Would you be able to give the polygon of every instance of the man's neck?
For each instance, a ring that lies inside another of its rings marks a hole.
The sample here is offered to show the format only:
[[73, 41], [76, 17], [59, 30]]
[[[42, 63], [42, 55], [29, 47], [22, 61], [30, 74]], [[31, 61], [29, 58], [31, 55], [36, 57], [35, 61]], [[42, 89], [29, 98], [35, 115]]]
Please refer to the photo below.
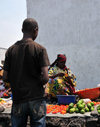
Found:
[[24, 34], [23, 35], [23, 39], [22, 37], [23, 40], [32, 39], [32, 36], [30, 34], [26, 33]]

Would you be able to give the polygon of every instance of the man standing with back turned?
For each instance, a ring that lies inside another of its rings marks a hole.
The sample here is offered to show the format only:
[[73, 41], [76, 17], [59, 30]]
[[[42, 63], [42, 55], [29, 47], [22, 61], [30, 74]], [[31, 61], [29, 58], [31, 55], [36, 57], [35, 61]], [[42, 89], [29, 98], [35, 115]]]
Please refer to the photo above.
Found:
[[46, 107], [46, 103], [43, 97], [44, 95], [44, 89], [43, 85], [45, 85], [48, 81], [48, 71], [49, 61], [47, 53], [45, 48], [33, 41], [36, 39], [38, 32], [38, 26], [37, 22], [33, 19], [32, 18], [28, 18], [26, 19], [25, 19], [22, 26], [23, 38], [22, 40], [18, 41], [7, 50], [5, 58], [4, 68], [4, 72], [3, 77], [4, 81], [9, 82], [11, 86], [13, 98], [12, 110], [11, 113], [12, 127], [26, 127], [27, 123], [27, 119], [29, 115], [30, 118], [30, 123], [31, 127], [45, 127]]

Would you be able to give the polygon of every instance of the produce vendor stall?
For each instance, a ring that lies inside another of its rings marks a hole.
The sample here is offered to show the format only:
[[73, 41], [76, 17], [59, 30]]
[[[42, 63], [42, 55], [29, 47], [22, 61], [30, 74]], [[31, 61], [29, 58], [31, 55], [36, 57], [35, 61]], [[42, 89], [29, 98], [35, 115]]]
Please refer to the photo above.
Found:
[[[94, 111], [90, 111], [83, 113], [85, 112], [78, 113], [75, 111], [71, 111], [70, 113], [70, 110], [68, 111], [69, 106], [71, 110], [71, 106], [73, 107], [77, 105], [75, 104], [70, 103], [69, 105], [62, 105], [54, 104], [56, 105], [51, 104], [47, 104], [47, 108], [46, 123], [47, 127], [99, 127], [100, 125], [100, 118], [98, 113], [94, 114], [96, 113]], [[4, 111], [0, 113], [0, 125], [2, 125], [2, 127], [11, 127], [11, 101], [10, 99], [8, 100], [2, 100], [1, 102], [3, 106], [4, 104], [5, 109]], [[95, 110], [96, 110], [98, 106], [100, 103], [100, 102], [95, 102], [93, 101], [94, 106]], [[29, 122], [28, 120], [28, 124], [27, 127], [30, 127]], [[83, 99], [78, 100], [81, 102], [82, 100]], [[92, 102], [87, 102], [90, 103]]]
[[[47, 103], [47, 109], [46, 122], [46, 126], [49, 127], [100, 127], [100, 99], [98, 99], [100, 96], [100, 87], [95, 88], [80, 90], [75, 92], [75, 95], [59, 95], [57, 96], [58, 100], [57, 103], [53, 104], [54, 103]], [[3, 110], [0, 112], [0, 126], [3, 127], [11, 127], [11, 111], [12, 101], [11, 97], [7, 98], [0, 98], [0, 107], [3, 107], [4, 109], [5, 110], [1, 109]], [[30, 127], [29, 122], [29, 120], [28, 119], [27, 127]], [[98, 102], [96, 101], [97, 99], [98, 101]]]
[[47, 127], [97, 127], [98, 126], [99, 127], [100, 125], [98, 119], [98, 117], [93, 117], [88, 114], [86, 115], [71, 114], [73, 115], [70, 114], [65, 115], [61, 116], [62, 115], [54, 116], [49, 116], [47, 115], [46, 119]]
[[[100, 123], [99, 116], [91, 116], [90, 113], [85, 113], [84, 115], [82, 114], [75, 114], [77, 113], [71, 114], [67, 113], [66, 115], [62, 115], [58, 113], [59, 114], [53, 115], [55, 114], [47, 114], [46, 119], [46, 121], [47, 127], [97, 127], [97, 126], [99, 127], [100, 125]], [[11, 127], [10, 114], [11, 108], [9, 108], [4, 111], [6, 112], [0, 113], [0, 125], [3, 125], [3, 127]], [[27, 126], [28, 127], [29, 127], [29, 121]]]
[[[55, 114], [47, 114], [46, 119], [46, 121], [47, 127], [91, 127], [89, 126], [93, 127], [97, 127], [97, 126], [99, 127], [100, 125], [99, 116], [91, 116], [90, 113], [80, 114], [75, 114], [77, 113], [72, 114], [66, 113], [68, 114], [62, 114], [59, 113]], [[0, 113], [0, 125], [3, 125], [3, 127], [11, 127], [10, 115], [11, 109], [12, 108], [7, 108], [4, 112]], [[28, 127], [29, 127], [29, 121], [27, 126]]]

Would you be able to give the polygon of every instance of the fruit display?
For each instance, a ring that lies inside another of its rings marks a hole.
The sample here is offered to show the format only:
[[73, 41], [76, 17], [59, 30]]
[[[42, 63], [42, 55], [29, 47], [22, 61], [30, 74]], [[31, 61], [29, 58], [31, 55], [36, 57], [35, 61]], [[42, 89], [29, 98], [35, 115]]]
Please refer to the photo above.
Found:
[[54, 114], [58, 113], [62, 114], [66, 114], [66, 111], [68, 107], [68, 105], [47, 105], [47, 114], [51, 113]]
[[100, 104], [99, 106], [98, 104], [97, 109], [98, 114], [100, 114]]
[[81, 98], [75, 105], [72, 103], [70, 103], [67, 111], [70, 113], [75, 113], [73, 112], [78, 113], [84, 114], [86, 112], [90, 112], [94, 110], [94, 103], [92, 102], [86, 103], [88, 104], [84, 103], [84, 102]]
[[0, 99], [0, 106], [6, 103], [6, 101], [4, 101], [1, 97]]
[[100, 104], [99, 106], [100, 103], [100, 102], [97, 102], [91, 101], [87, 103], [84, 102], [83, 99], [80, 99], [76, 104], [72, 103], [71, 103], [68, 105], [47, 105], [47, 114], [52, 113], [53, 114], [57, 114], [58, 113], [63, 114], [70, 113], [70, 114], [74, 113], [78, 113], [85, 114], [83, 113], [94, 111], [94, 107], [97, 105], [99, 105], [97, 106], [98, 114], [100, 114]]

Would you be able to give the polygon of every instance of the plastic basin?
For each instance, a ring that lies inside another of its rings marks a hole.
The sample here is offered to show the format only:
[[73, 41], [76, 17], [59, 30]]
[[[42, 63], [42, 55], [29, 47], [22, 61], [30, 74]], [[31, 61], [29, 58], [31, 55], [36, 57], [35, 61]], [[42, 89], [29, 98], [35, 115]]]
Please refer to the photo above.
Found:
[[58, 104], [62, 104], [67, 105], [71, 103], [75, 103], [76, 99], [76, 95], [57, 95], [58, 100]]
[[88, 98], [92, 100], [93, 100], [99, 97], [100, 95], [100, 87], [96, 87], [98, 88], [92, 88], [81, 90], [74, 93], [79, 96], [79, 97], [83, 99]]

